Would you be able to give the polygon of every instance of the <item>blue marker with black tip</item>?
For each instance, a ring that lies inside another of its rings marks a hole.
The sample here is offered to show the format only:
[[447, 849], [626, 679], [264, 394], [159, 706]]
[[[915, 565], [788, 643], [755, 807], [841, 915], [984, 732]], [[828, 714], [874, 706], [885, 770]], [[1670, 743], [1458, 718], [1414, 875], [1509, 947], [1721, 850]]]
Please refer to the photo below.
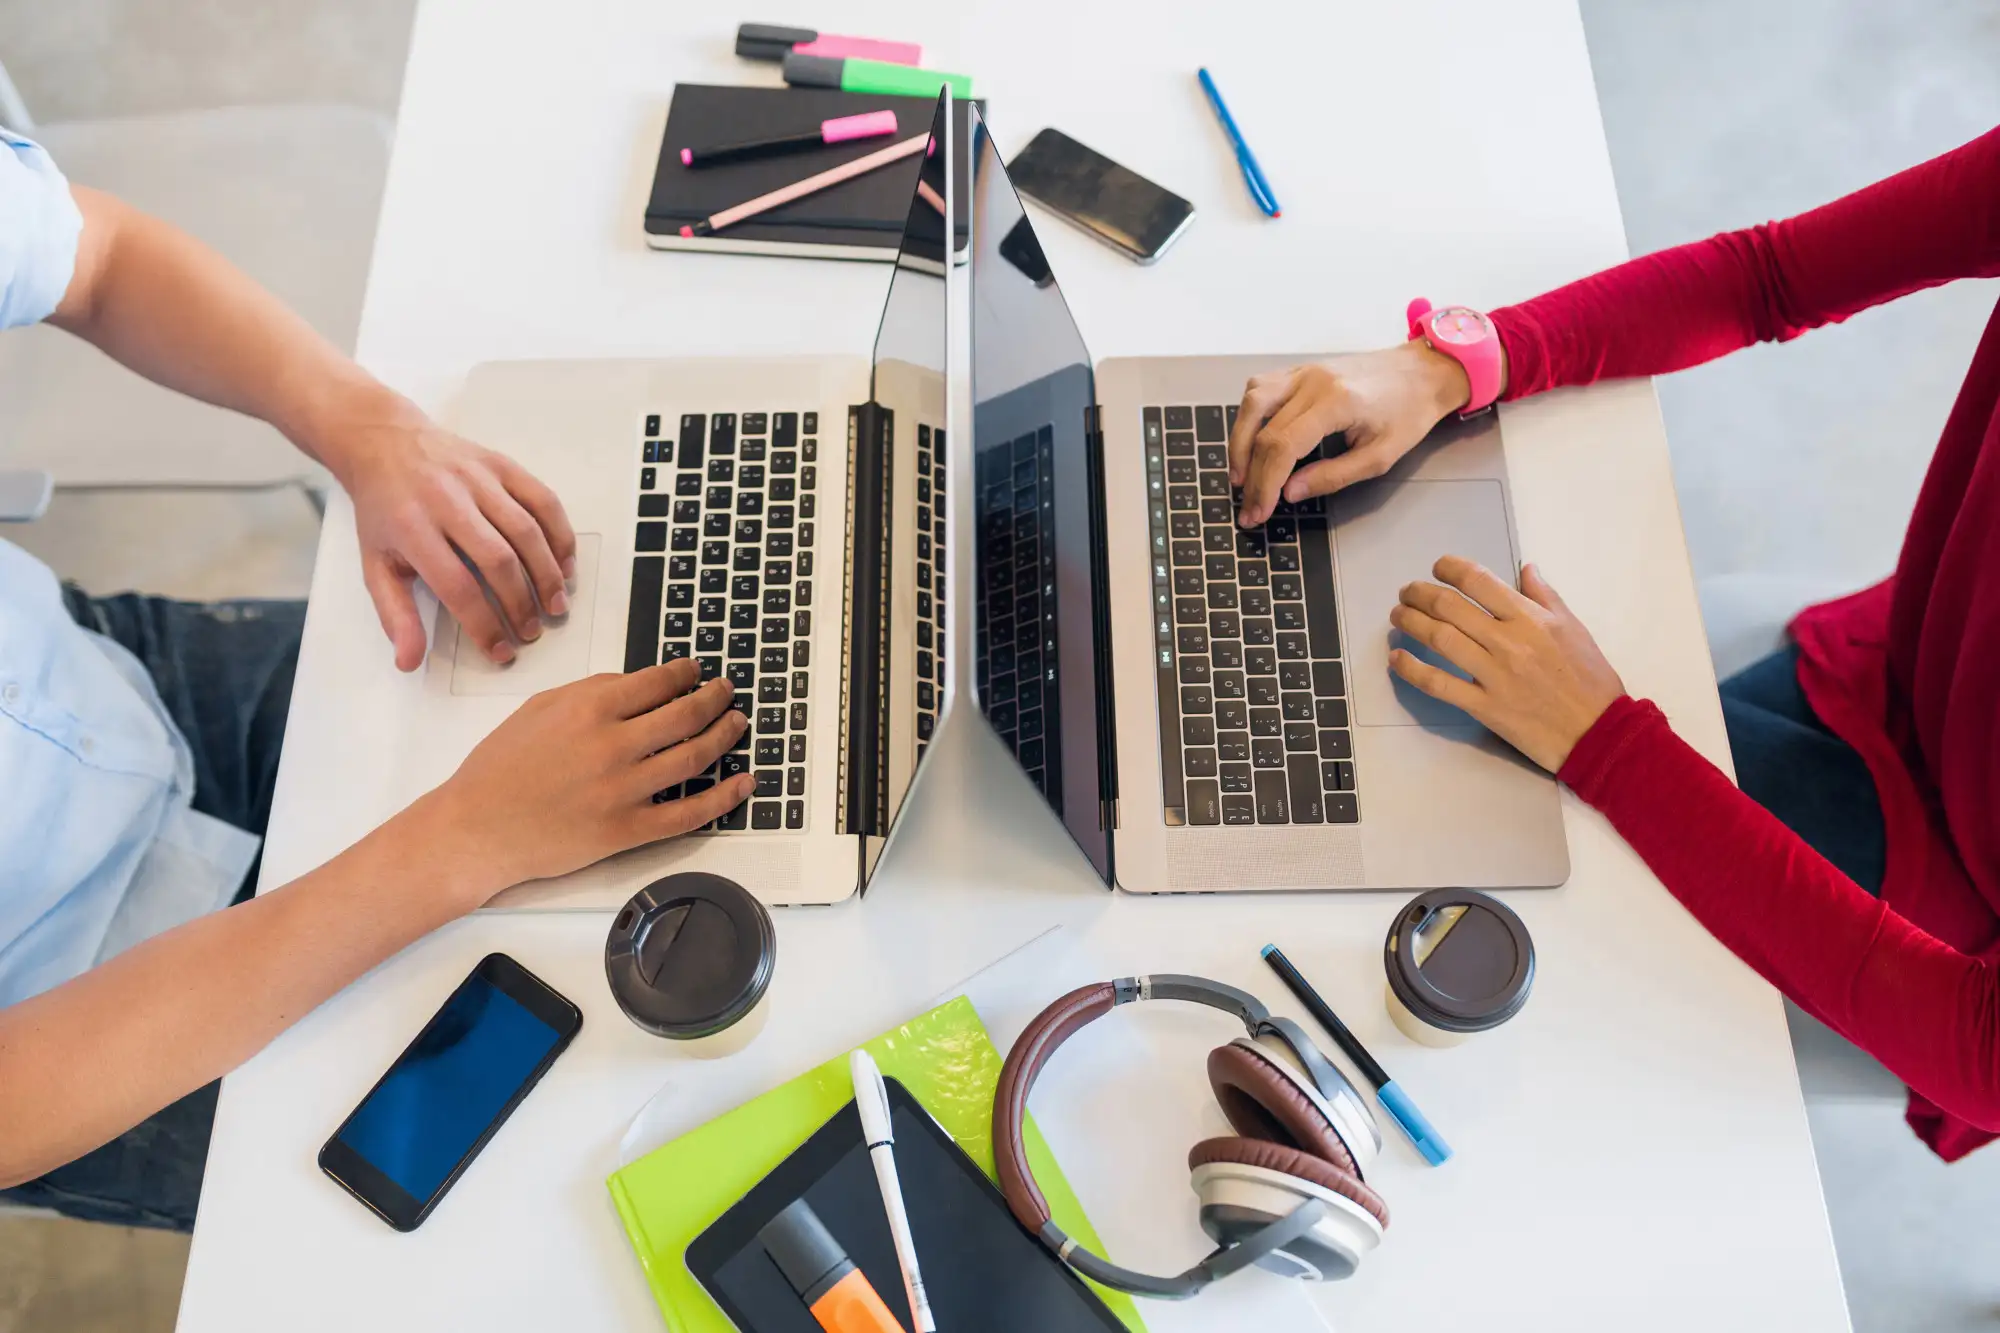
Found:
[[1453, 1152], [1401, 1088], [1374, 1059], [1313, 988], [1273, 943], [1262, 948], [1260, 955], [1376, 1089], [1382, 1106], [1429, 1164], [1439, 1166], [1450, 1158]]

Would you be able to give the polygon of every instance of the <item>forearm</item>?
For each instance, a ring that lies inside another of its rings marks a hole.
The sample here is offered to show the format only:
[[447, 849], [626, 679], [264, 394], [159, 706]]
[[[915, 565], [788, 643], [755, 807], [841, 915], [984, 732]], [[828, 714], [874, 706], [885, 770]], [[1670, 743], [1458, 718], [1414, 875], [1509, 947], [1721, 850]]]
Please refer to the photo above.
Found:
[[1796, 217], [1734, 231], [1641, 257], [1493, 314], [1509, 358], [1508, 398], [1604, 379], [1666, 373], [1708, 361], [1755, 342], [1783, 340], [1919, 289], [1962, 277], [1992, 276], [2000, 267], [2000, 129], [1947, 153]]
[[1916, 1091], [1966, 1122], [2000, 1129], [2000, 980], [1991, 964], [1959, 952], [1915, 927], [1842, 874], [1671, 732], [1653, 706], [1624, 699], [1615, 704], [1574, 749], [1560, 776], [1609, 819], [1670, 890], [1712, 934], [1762, 975], [1878, 1058]]
[[262, 286], [197, 239], [102, 192], [73, 188], [85, 220], [72, 287], [50, 321], [83, 338], [140, 375], [184, 394], [267, 421], [308, 454], [340, 475], [344, 462], [334, 441], [357, 437], [356, 424], [382, 424], [420, 417], [418, 409], [374, 379]]
[[155, 1111], [238, 1066], [293, 1023], [380, 961], [491, 896], [493, 869], [455, 834], [445, 792], [429, 795], [326, 865], [248, 903], [198, 919], [144, 943], [66, 984], [0, 1012], [0, 1187], [33, 1178], [116, 1136]]

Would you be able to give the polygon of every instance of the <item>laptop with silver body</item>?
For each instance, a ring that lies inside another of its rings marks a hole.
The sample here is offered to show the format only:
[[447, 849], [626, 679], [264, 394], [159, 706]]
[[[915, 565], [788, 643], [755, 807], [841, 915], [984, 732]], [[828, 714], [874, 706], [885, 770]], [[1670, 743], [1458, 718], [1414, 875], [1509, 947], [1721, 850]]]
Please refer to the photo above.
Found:
[[[919, 435], [946, 440], [948, 284], [922, 257], [894, 269], [874, 356], [487, 363], [474, 368], [450, 424], [522, 463], [560, 494], [579, 536], [573, 611], [507, 667], [492, 666], [442, 611], [424, 675], [425, 699], [399, 753], [396, 780], [408, 796], [435, 786], [528, 695], [593, 673], [635, 670], [672, 656], [696, 656], [707, 675], [729, 674], [752, 724], [731, 763], [758, 776], [758, 793], [719, 827], [627, 852], [570, 875], [513, 887], [492, 902], [498, 910], [613, 910], [644, 884], [675, 871], [710, 871], [738, 881], [770, 905], [833, 903], [862, 888], [917, 772], [919, 731], [927, 740], [950, 701], [941, 660], [917, 681], [916, 469]], [[932, 152], [921, 163], [906, 237], [938, 228], [925, 194], [950, 209], [949, 93], [940, 99]], [[942, 622], [945, 589], [933, 585], [924, 610]], [[930, 542], [946, 539], [939, 513]]]
[[1569, 874], [1559, 797], [1553, 781], [1464, 714], [1407, 688], [1388, 673], [1389, 612], [1403, 583], [1424, 578], [1443, 553], [1465, 554], [1512, 578], [1520, 565], [1497, 415], [1443, 425], [1386, 476], [1317, 503], [1285, 508], [1257, 534], [1236, 531], [1224, 443], [1247, 378], [1320, 355], [1111, 359], [1094, 365], [984, 125], [976, 122], [972, 154], [974, 474], [979, 569], [976, 676], [983, 710], [1107, 881], [1135, 892], [1553, 886]]

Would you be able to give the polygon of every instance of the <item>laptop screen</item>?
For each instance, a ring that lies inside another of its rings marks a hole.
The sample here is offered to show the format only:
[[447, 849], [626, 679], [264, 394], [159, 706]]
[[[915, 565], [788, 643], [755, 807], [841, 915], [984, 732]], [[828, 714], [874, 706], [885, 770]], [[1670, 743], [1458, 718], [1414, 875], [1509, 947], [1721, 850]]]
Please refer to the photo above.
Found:
[[870, 454], [880, 490], [882, 573], [876, 584], [886, 592], [886, 614], [879, 617], [884, 642], [876, 673], [886, 701], [873, 726], [883, 748], [874, 817], [857, 825], [861, 831], [886, 833], [893, 825], [943, 715], [948, 686], [946, 594], [947, 330], [949, 316], [943, 250], [951, 176], [946, 128], [952, 109], [948, 93], [939, 96], [930, 128], [931, 144], [919, 167], [874, 349], [871, 395], [879, 454]]
[[1086, 427], [1095, 399], [1090, 356], [992, 139], [975, 115], [972, 138], [972, 351], [975, 557], [975, 679], [983, 713], [1103, 877], [1111, 877], [1110, 831], [1105, 813], [1113, 787], [1102, 767], [1098, 680], [1103, 663], [1093, 613], [1092, 540], [1097, 483]]

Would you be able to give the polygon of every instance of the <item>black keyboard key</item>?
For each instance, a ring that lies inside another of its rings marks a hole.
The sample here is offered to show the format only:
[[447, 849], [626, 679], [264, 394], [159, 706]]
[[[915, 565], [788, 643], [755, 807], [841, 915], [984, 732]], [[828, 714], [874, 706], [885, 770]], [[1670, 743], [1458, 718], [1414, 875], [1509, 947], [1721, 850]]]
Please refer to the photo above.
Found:
[[1346, 728], [1349, 724], [1349, 715], [1347, 703], [1344, 699], [1324, 699], [1316, 701], [1316, 724], [1322, 728]]
[[730, 483], [734, 476], [734, 463], [732, 459], [719, 457], [709, 459], [706, 472], [707, 480], [713, 483]]
[[1199, 493], [1204, 498], [1227, 498], [1230, 494], [1230, 483], [1226, 473], [1214, 472], [1203, 472], [1199, 478]]
[[752, 804], [751, 826], [758, 830], [776, 830], [782, 826], [782, 804], [777, 801], [757, 801]]
[[640, 485], [643, 491], [653, 491], [657, 484], [657, 470], [653, 467], [642, 468]]
[[[792, 448], [797, 440], [800, 421], [798, 414], [791, 412], [780, 412], [772, 415], [772, 444], [774, 448]], [[808, 434], [813, 433], [817, 426], [816, 414], [808, 413], [805, 417], [810, 424], [806, 428]]]
[[1188, 626], [1180, 629], [1177, 634], [1177, 648], [1182, 653], [1204, 653], [1208, 651], [1209, 638], [1205, 628], [1198, 626]]
[[1208, 606], [1212, 609], [1230, 610], [1238, 608], [1238, 596], [1236, 587], [1232, 584], [1218, 583], [1209, 586], [1206, 594]]
[[663, 646], [661, 658], [662, 662], [692, 657], [692, 650], [690, 644], [684, 640], [666, 642]]
[[802, 639], [809, 637], [811, 632], [811, 611], [802, 609], [793, 611], [792, 618], [792, 632], [794, 637]]
[[816, 435], [819, 428], [818, 416], [816, 412], [805, 412], [802, 417], [801, 426], [803, 433], [807, 435]]
[[645, 418], [645, 435], [650, 436], [657, 436], [660, 432], [661, 417], [657, 414], [648, 414]]
[[[726, 591], [727, 573], [721, 569], [704, 569], [700, 575], [700, 592], [705, 596], [721, 595]], [[685, 575], [676, 575], [676, 577], [692, 577], [693, 560], [689, 560], [689, 573]]]
[[729, 624], [732, 629], [745, 630], [754, 630], [758, 624], [758, 615], [756, 606], [751, 603], [738, 603], [731, 606], [729, 616]]
[[628, 607], [628, 621], [625, 666], [627, 673], [656, 664], [665, 562], [659, 556], [643, 556], [634, 559]]
[[783, 773], [775, 769], [765, 769], [756, 772], [753, 795], [760, 797], [774, 797], [782, 794]]
[[1198, 539], [1203, 536], [1204, 530], [1199, 514], [1176, 512], [1171, 515], [1169, 521], [1171, 537], [1179, 539]]
[[790, 590], [781, 586], [768, 589], [764, 592], [762, 608], [766, 615], [780, 616], [789, 614], [792, 594]]
[[725, 831], [741, 831], [747, 827], [747, 805], [740, 804], [715, 821], [715, 828]]
[[1175, 620], [1177, 624], [1201, 624], [1209, 620], [1205, 602], [1199, 598], [1176, 598], [1175, 603]]
[[668, 524], [660, 522], [645, 522], [636, 525], [635, 550], [642, 552], [665, 552], [667, 545]]
[[1291, 822], [1301, 824], [1318, 824], [1324, 822], [1322, 792], [1316, 760], [1309, 754], [1294, 754], [1288, 757], [1287, 766]]
[[1298, 546], [1286, 545], [1273, 548], [1269, 551], [1269, 563], [1271, 570], [1279, 572], [1299, 572], [1301, 565], [1300, 554]]
[[1307, 629], [1307, 618], [1304, 602], [1279, 602], [1274, 607], [1274, 621], [1278, 629], [1290, 631], [1303, 631]]
[[1260, 588], [1247, 588], [1242, 591], [1242, 611], [1246, 616], [1265, 617], [1272, 615], [1272, 606], [1269, 590]]
[[723, 646], [723, 629], [718, 626], [708, 626], [697, 629], [695, 639], [696, 652], [701, 653], [719, 652]]
[[1259, 588], [1267, 586], [1271, 577], [1267, 563], [1260, 561], [1246, 560], [1237, 562], [1236, 576], [1240, 584], [1247, 588]]
[[1231, 530], [1224, 527], [1208, 527], [1201, 532], [1201, 545], [1204, 552], [1212, 554], [1234, 553], [1234, 544], [1231, 537]]
[[1253, 771], [1248, 763], [1225, 762], [1221, 766], [1221, 788], [1226, 793], [1239, 793], [1246, 794], [1253, 791]]
[[757, 699], [760, 704], [784, 703], [787, 698], [787, 681], [781, 674], [761, 678], [757, 688]]
[[746, 661], [732, 661], [727, 664], [724, 675], [738, 691], [748, 691], [755, 683], [757, 674], [754, 663]]
[[757, 653], [756, 634], [748, 632], [733, 633], [728, 636], [728, 657], [738, 660], [754, 659]]
[[1193, 486], [1175, 486], [1169, 488], [1169, 509], [1177, 511], [1194, 511], [1200, 507], [1201, 497], [1197, 488]]
[[1338, 661], [1314, 661], [1312, 665], [1313, 692], [1320, 697], [1336, 697], [1345, 695], [1343, 667]]
[[1211, 654], [1213, 665], [1221, 669], [1241, 669], [1244, 665], [1243, 647], [1239, 641], [1225, 640], [1216, 642], [1213, 646]]
[[1315, 715], [1313, 696], [1309, 693], [1297, 692], [1282, 695], [1282, 706], [1284, 719], [1289, 722], [1313, 722]]
[[665, 617], [663, 631], [665, 637], [671, 639], [686, 639], [693, 633], [692, 614], [684, 611], [668, 612]]
[[1218, 757], [1225, 763], [1237, 762], [1246, 763], [1250, 760], [1249, 737], [1244, 731], [1221, 732], [1217, 738]]
[[[785, 619], [781, 617], [772, 617], [763, 620], [761, 630], [762, 642], [766, 644], [783, 643], [790, 639], [789, 628]], [[746, 607], [751, 613], [754, 619], [755, 607]]]
[[789, 830], [798, 830], [804, 827], [804, 800], [794, 799], [786, 802], [785, 815], [785, 827]]
[[1255, 798], [1257, 819], [1260, 824], [1284, 824], [1290, 822], [1289, 798], [1287, 788], [1287, 775], [1282, 767], [1260, 769], [1255, 775]]
[[717, 772], [718, 780], [723, 781], [748, 771], [750, 767], [748, 757], [731, 754], [726, 754], [719, 762]]
[[1178, 664], [1178, 679], [1182, 685], [1198, 685], [1211, 683], [1211, 666], [1207, 657], [1191, 655], [1180, 658]]
[[685, 414], [681, 417], [677, 452], [681, 468], [685, 471], [702, 469], [704, 462], [704, 448], [706, 436], [706, 420], [701, 414]]
[[692, 526], [676, 528], [672, 531], [671, 549], [679, 554], [695, 550], [699, 543], [699, 533]]
[[1352, 758], [1351, 732], [1344, 729], [1329, 729], [1318, 732], [1319, 750], [1320, 756], [1325, 759], [1344, 760]]
[[1211, 686], [1217, 699], [1240, 699], [1245, 697], [1245, 678], [1240, 671], [1216, 670], [1211, 673]]
[[1199, 508], [1204, 524], [1212, 526], [1234, 524], [1234, 516], [1231, 502], [1226, 498], [1203, 500]]
[[787, 762], [796, 764], [804, 762], [806, 751], [806, 737], [802, 734], [794, 734], [787, 740]]
[[792, 655], [792, 664], [794, 668], [804, 668], [809, 666], [810, 652], [810, 641], [801, 640], [794, 643]]
[[736, 435], [736, 419], [733, 413], [717, 413], [712, 417], [709, 438], [709, 447], [712, 452], [722, 454], [733, 454]]
[[1248, 698], [1251, 704], [1256, 707], [1277, 707], [1280, 702], [1280, 694], [1275, 680], [1267, 676], [1250, 678]]
[[1207, 555], [1203, 564], [1203, 573], [1208, 580], [1230, 580], [1236, 577], [1236, 564], [1233, 554]]
[[1202, 562], [1202, 547], [1199, 541], [1176, 541], [1170, 545], [1170, 561], [1173, 566], [1194, 567], [1200, 566]]
[[1358, 822], [1358, 809], [1357, 798], [1352, 794], [1329, 794], [1324, 799], [1326, 819], [1328, 823], [1350, 824]]
[[1283, 738], [1287, 751], [1311, 755], [1317, 748], [1318, 730], [1309, 722], [1285, 722]]
[[767, 414], [760, 412], [742, 414], [739, 424], [740, 432], [744, 435], [764, 435], [767, 430]]
[[738, 447], [738, 459], [747, 462], [755, 461], [760, 462], [766, 457], [766, 445], [763, 440], [755, 439], [739, 440]]
[[1227, 730], [1243, 730], [1248, 727], [1249, 708], [1244, 701], [1224, 701], [1215, 708], [1215, 716], [1218, 727]]
[[1197, 470], [1196, 461], [1192, 458], [1172, 458], [1166, 462], [1166, 474], [1169, 481], [1176, 484], [1191, 484], [1197, 482]]
[[1209, 632], [1212, 637], [1218, 639], [1236, 639], [1242, 637], [1240, 622], [1236, 612], [1226, 610], [1211, 613], [1207, 618]]
[[1321, 770], [1323, 785], [1328, 792], [1352, 792], [1355, 788], [1355, 777], [1354, 766], [1351, 761], [1321, 761]]
[[701, 656], [697, 659], [701, 672], [703, 682], [719, 677], [723, 671], [722, 660], [719, 656]]
[[755, 732], [760, 736], [782, 735], [786, 729], [786, 713], [782, 706], [757, 708], [755, 714]]
[[729, 537], [731, 532], [730, 516], [725, 512], [707, 513], [702, 522], [702, 535], [707, 538], [717, 539]]
[[1210, 689], [1205, 686], [1182, 687], [1180, 694], [1182, 715], [1200, 715], [1213, 713], [1213, 697]]
[[1261, 531], [1238, 528], [1235, 532], [1235, 548], [1239, 557], [1247, 559], [1264, 559], [1267, 553], [1267, 543]]
[[1273, 648], [1258, 646], [1248, 648], [1244, 655], [1246, 669], [1251, 676], [1262, 675], [1267, 677], [1276, 673], [1279, 665]]
[[[670, 497], [663, 494], [643, 494], [639, 497], [638, 516], [646, 518], [663, 518], [669, 515], [672, 504]], [[696, 505], [696, 513], [685, 518], [675, 515], [680, 522], [692, 521], [700, 511]]]
[[786, 776], [786, 794], [790, 796], [802, 796], [805, 791], [806, 776], [805, 771], [802, 767], [791, 767]]
[[1227, 449], [1225, 444], [1204, 444], [1199, 447], [1198, 452], [1200, 466], [1205, 469], [1227, 470]]
[[1193, 429], [1193, 411], [1190, 407], [1182, 406], [1180, 407], [1166, 407], [1162, 416], [1166, 430], [1189, 431]]
[[1277, 650], [1280, 661], [1301, 661], [1308, 658], [1309, 652], [1306, 634], [1295, 632], [1280, 632], [1277, 636]]
[[810, 678], [809, 673], [805, 671], [793, 671], [790, 678], [790, 693], [792, 699], [804, 699], [808, 694]]
[[[802, 578], [794, 585], [793, 594], [797, 606], [810, 606], [812, 599], [812, 585], [810, 581]], [[929, 622], [921, 622], [923, 628], [929, 628]]]
[[778, 739], [759, 739], [755, 746], [755, 762], [760, 766], [778, 765], [784, 763], [784, 753], [783, 742]]
[[702, 494], [703, 486], [702, 478], [698, 474], [690, 473], [676, 478], [675, 495], [679, 497], [698, 497]]
[[1252, 825], [1256, 823], [1256, 810], [1254, 798], [1246, 794], [1226, 794], [1222, 797], [1223, 823], [1231, 826]]
[[1189, 717], [1182, 720], [1182, 736], [1184, 744], [1190, 746], [1207, 746], [1216, 744], [1216, 731], [1213, 719], [1208, 717]]
[[1196, 406], [1194, 410], [1194, 428], [1197, 439], [1204, 442], [1225, 440], [1228, 436], [1224, 426], [1223, 409], [1219, 406]]
[[790, 728], [794, 731], [804, 732], [808, 723], [808, 705], [803, 702], [796, 702], [790, 705]]
[[750, 546], [735, 548], [729, 567], [735, 572], [753, 572], [758, 569], [761, 554], [758, 548]]
[[1211, 778], [1196, 778], [1187, 782], [1187, 818], [1191, 825], [1219, 825], [1221, 821], [1221, 797], [1217, 782]]
[[672, 609], [688, 609], [694, 606], [694, 589], [692, 584], [678, 583], [668, 586], [666, 597], [666, 605]]
[[1252, 740], [1252, 764], [1256, 769], [1283, 768], [1285, 751], [1282, 739], [1259, 736]]
[[1184, 772], [1191, 777], [1216, 777], [1218, 760], [1216, 751], [1211, 748], [1200, 747], [1183, 750]]
[[1297, 690], [1310, 691], [1313, 683], [1310, 664], [1301, 662], [1284, 662], [1279, 665], [1280, 686], [1284, 690], [1290, 691]]

